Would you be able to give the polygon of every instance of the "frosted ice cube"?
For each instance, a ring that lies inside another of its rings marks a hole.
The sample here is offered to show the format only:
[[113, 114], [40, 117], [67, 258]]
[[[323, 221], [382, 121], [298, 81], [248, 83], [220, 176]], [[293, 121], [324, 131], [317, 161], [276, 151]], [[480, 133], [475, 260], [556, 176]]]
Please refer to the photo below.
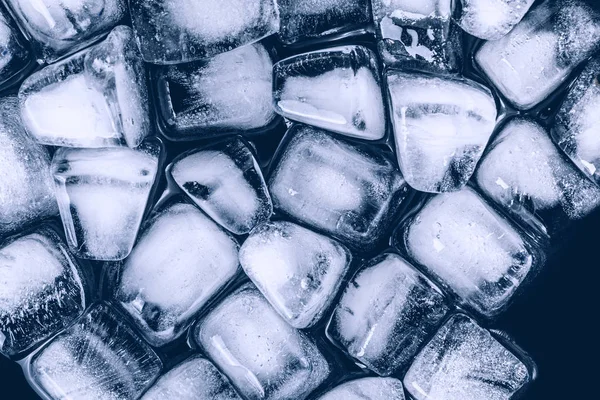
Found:
[[223, 287], [238, 271], [238, 245], [232, 238], [194, 206], [189, 204], [178, 203], [172, 205], [152, 218], [141, 235], [131, 254], [123, 264], [114, 297], [133, 317], [146, 339], [155, 346], [161, 346], [180, 336], [187, 327], [193, 317], [219, 289]]
[[462, 5], [459, 23], [462, 29], [474, 36], [487, 40], [498, 40], [508, 33], [516, 24], [520, 22], [535, 0], [461, 0]]
[[255, 44], [218, 55], [208, 60], [181, 65], [160, 67], [156, 67], [155, 80], [157, 86], [159, 115], [165, 132], [174, 139], [199, 138], [237, 131], [250, 131], [262, 128], [268, 125], [276, 115], [272, 107], [272, 59], [262, 44]]
[[46, 217], [57, 215], [58, 211], [54, 194], [50, 165], [50, 158], [47, 150], [35, 142], [24, 129], [19, 114], [18, 100], [14, 97], [0, 98], [0, 236], [13, 231], [20, 229], [25, 225]]
[[220, 370], [228, 376], [233, 384], [243, 396], [249, 400], [267, 399], [290, 400], [302, 400], [328, 377], [330, 370], [328, 363], [319, 350], [303, 333], [289, 326], [269, 304], [254, 286], [247, 284], [228, 297], [198, 324], [194, 332], [194, 337]]
[[600, 204], [600, 189], [590, 181], [567, 160], [552, 143], [546, 131], [536, 123], [525, 119], [513, 119], [505, 126], [492, 143], [480, 163], [476, 175], [476, 183], [489, 197], [509, 211], [526, 220], [530, 219], [530, 213], [539, 214], [550, 230], [554, 232], [565, 227], [568, 220], [582, 219]]
[[505, 97], [520, 109], [529, 109], [546, 98], [565, 81], [574, 68], [600, 48], [600, 14], [581, 0], [549, 0], [534, 8], [525, 17], [511, 32], [499, 40], [486, 42], [475, 55], [476, 60], [482, 70]]
[[79, 257], [100, 260], [119, 260], [125, 258], [132, 249], [158, 168], [158, 156], [160, 152], [160, 145], [154, 141], [147, 141], [137, 151], [124, 147], [96, 149], [84, 149], [60, 148], [54, 155], [52, 166], [54, 174], [56, 196], [69, 245]]
[[386, 133], [385, 112], [376, 56], [372, 51], [363, 46], [350, 45], [314, 51], [290, 57], [274, 65], [274, 104], [277, 112], [287, 118], [353, 137], [370, 140], [382, 139]]
[[463, 78], [439, 77], [428, 75], [389, 70], [386, 74], [397, 153], [400, 169], [408, 184], [419, 191], [432, 192], [456, 191], [463, 187], [471, 176], [494, 129], [496, 117], [496, 106], [490, 91], [474, 82]]
[[441, 284], [457, 295], [460, 301], [469, 307], [487, 317], [493, 317], [502, 311], [520, 286], [543, 262], [543, 255], [519, 230], [485, 203], [472, 189], [467, 187], [461, 191], [434, 196], [411, 218], [405, 222], [398, 238], [407, 253]]
[[215, 221], [230, 231], [236, 234], [243, 234], [247, 233], [259, 224], [269, 219], [273, 210], [271, 199], [259, 165], [247, 145], [237, 137], [199, 150], [192, 150], [174, 161], [169, 170], [174, 181], [193, 201]]
[[320, 400], [405, 400], [402, 382], [394, 378], [385, 378], [367, 377], [346, 382], [334, 388], [317, 399]]
[[79, 398], [95, 400], [136, 399], [158, 376], [162, 367], [161, 361], [151, 348], [137, 336], [131, 328], [106, 303], [100, 303], [93, 306], [71, 327], [53, 339], [50, 343], [34, 354], [25, 367], [30, 383], [43, 395], [56, 400], [65, 400]]
[[240, 263], [246, 273], [276, 310], [289, 324], [300, 329], [312, 326], [319, 320], [332, 302], [348, 269], [351, 258], [350, 252], [336, 241], [289, 222], [277, 221], [261, 225], [253, 230], [240, 249]]
[[334, 343], [341, 347], [352, 357], [358, 360], [379, 375], [386, 376], [406, 366], [422, 345], [438, 328], [449, 309], [443, 295], [430, 281], [397, 255], [388, 253], [377, 257], [366, 264], [350, 281], [332, 316], [327, 329], [327, 335]]
[[85, 51], [78, 53], [59, 63], [48, 66], [30, 76], [20, 88], [19, 95], [23, 120], [28, 131], [40, 142], [47, 145], [81, 147], [105, 147], [126, 144], [132, 147], [137, 147], [151, 130], [146, 82], [146, 71], [135, 44], [131, 27], [119, 26], [114, 29], [105, 41]]
[[383, 152], [369, 147], [356, 145], [337, 139], [325, 131], [302, 125], [294, 125], [288, 131], [289, 140], [284, 140], [284, 146], [278, 161], [275, 165], [269, 181], [270, 191], [275, 207], [294, 218], [319, 230], [323, 231], [356, 248], [371, 248], [384, 237], [408, 190], [407, 186], [399, 171]]
[[425, 348], [418, 355], [404, 378], [404, 386], [415, 400], [437, 399], [452, 400], [509, 400], [532, 379], [526, 365], [514, 354], [494, 338], [490, 333], [479, 326], [467, 316], [459, 314], [452, 317], [438, 332]]
[[129, 4], [133, 25], [144, 60], [156, 64], [174, 64], [197, 60], [213, 56], [259, 40], [279, 30], [279, 14], [274, 0], [130, 0]]
[[31, 0], [27, 1], [15, 0], [5, 0], [12, 13], [30, 40], [39, 59], [49, 63], [79, 50], [94, 42], [104, 35], [126, 15], [127, 9], [126, 0]]
[[188, 400], [241, 400], [229, 382], [217, 369], [211, 362], [199, 356], [192, 356], [161, 376], [157, 382], [142, 396], [141, 400], [163, 400], [167, 399]]
[[87, 291], [87, 283], [75, 259], [68, 252], [60, 237], [51, 228], [43, 227], [34, 232], [18, 237], [4, 244], [0, 251], [0, 326], [0, 351], [9, 356], [15, 356], [29, 349], [63, 329], [83, 313], [88, 300]]
[[33, 60], [30, 54], [29, 47], [14, 22], [2, 8], [0, 11], [0, 49], [2, 50], [0, 53], [0, 88], [4, 89], [12, 84], [15, 80], [20, 78], [33, 64]]
[[364, 0], [277, 0], [280, 12], [281, 26], [279, 32], [279, 37], [282, 42], [287, 44], [326, 37], [335, 34], [344, 33], [354, 30], [358, 30], [371, 20], [369, 0]]

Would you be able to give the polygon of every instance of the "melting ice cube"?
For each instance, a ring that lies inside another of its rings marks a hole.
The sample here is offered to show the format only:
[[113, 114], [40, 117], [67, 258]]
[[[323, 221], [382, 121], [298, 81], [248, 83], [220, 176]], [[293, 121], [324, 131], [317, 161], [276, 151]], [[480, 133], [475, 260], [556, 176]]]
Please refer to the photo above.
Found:
[[337, 386], [317, 399], [320, 400], [405, 400], [402, 382], [394, 378], [383, 378], [367, 377], [346, 382]]
[[462, 29], [474, 36], [487, 40], [496, 40], [501, 38], [509, 32], [516, 24], [520, 22], [535, 0], [461, 0], [462, 5], [459, 23]]

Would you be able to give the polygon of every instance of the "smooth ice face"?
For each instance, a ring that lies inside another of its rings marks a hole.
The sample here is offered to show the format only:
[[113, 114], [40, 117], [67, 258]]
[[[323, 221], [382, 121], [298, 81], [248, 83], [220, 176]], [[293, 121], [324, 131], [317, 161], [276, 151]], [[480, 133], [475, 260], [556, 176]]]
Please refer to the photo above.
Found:
[[267, 399], [290, 400], [302, 400], [326, 379], [330, 371], [328, 363], [316, 346], [304, 334], [288, 325], [268, 303], [256, 288], [249, 283], [227, 298], [200, 322], [194, 332], [194, 337], [220, 370], [224, 372], [242, 395], [249, 400]]
[[18, 28], [9, 15], [2, 9], [0, 9], [0, 48], [3, 50], [0, 54], [0, 88], [10, 85], [20, 74], [32, 64], [32, 59], [25, 40], [22, 36]]
[[53, 190], [52, 178], [50, 170], [50, 158], [47, 150], [35, 142], [22, 127], [17, 98], [13, 97], [0, 98], [0, 237], [9, 232], [16, 231], [26, 225], [38, 220], [56, 215], [58, 211]]
[[418, 355], [403, 380], [405, 388], [415, 400], [443, 399], [448, 400], [508, 400], [531, 380], [529, 370], [522, 361], [493, 337], [489, 332], [479, 326], [471, 319], [463, 315], [455, 315], [443, 326], [425, 348]]
[[23, 121], [30, 134], [43, 144], [57, 146], [82, 147], [92, 148], [125, 145], [132, 147], [138, 146], [150, 131], [149, 102], [146, 84], [146, 71], [135, 44], [131, 27], [119, 26], [112, 31], [105, 41], [56, 64], [48, 66], [27, 78], [20, 87], [19, 96]]
[[520, 23], [508, 34], [499, 40], [486, 42], [475, 55], [476, 60], [482, 70], [505, 97], [520, 109], [529, 109], [546, 98], [565, 81], [572, 70], [597, 50], [600, 46], [600, 14], [592, 9], [581, 0], [549, 0], [532, 9]]
[[277, 0], [280, 13], [281, 27], [278, 34], [280, 40], [286, 44], [315, 39], [358, 29], [370, 22], [371, 17], [369, 4], [368, 0]]
[[462, 4], [462, 11], [459, 22], [461, 28], [472, 35], [485, 40], [498, 40], [507, 34], [516, 24], [520, 22], [535, 0], [461, 0]]
[[262, 128], [269, 124], [276, 115], [272, 107], [272, 59], [262, 44], [255, 44], [218, 55], [206, 61], [174, 66], [157, 67], [156, 78], [160, 116], [168, 134], [175, 139], [200, 138], [236, 131], [249, 131]]
[[179, 364], [175, 367], [160, 377], [158, 381], [142, 396], [141, 400], [163, 400], [167, 399], [188, 400], [241, 400], [229, 382], [217, 369], [211, 362], [198, 356], [194, 356]]
[[495, 202], [524, 219], [529, 219], [532, 212], [540, 215], [552, 231], [565, 227], [564, 217], [569, 220], [581, 219], [600, 204], [600, 189], [590, 181], [567, 160], [552, 143], [546, 131], [536, 123], [528, 120], [514, 119], [509, 122], [490, 145], [477, 170], [476, 181], [479, 187]]
[[353, 278], [348, 285], [333, 314], [327, 328], [327, 335], [336, 344], [341, 347], [352, 357], [358, 360], [379, 375], [386, 376], [395, 372], [398, 368], [405, 367], [428, 337], [435, 332], [449, 310], [443, 295], [432, 283], [396, 254], [384, 254], [367, 263]]
[[349, 45], [310, 52], [294, 56], [278, 62], [274, 67], [274, 105], [277, 112], [287, 118], [353, 137], [369, 140], [377, 140], [383, 138], [386, 132], [385, 111], [376, 57], [372, 51], [362, 46]]
[[35, 51], [39, 59], [49, 63], [74, 52], [87, 46], [104, 35], [122, 19], [127, 13], [126, 0], [32, 0], [28, 1], [14, 0], [6, 0], [7, 5], [11, 8], [15, 17], [20, 25], [31, 39]]
[[158, 376], [162, 367], [161, 361], [151, 348], [135, 334], [133, 330], [123, 322], [121, 317], [106, 304], [101, 303], [93, 306], [71, 327], [56, 337], [31, 358], [27, 366], [28, 378], [33, 386], [39, 391], [50, 398], [58, 400], [65, 400], [84, 397], [92, 400], [136, 399]]
[[137, 150], [122, 147], [97, 149], [83, 149], [61, 148], [55, 153], [52, 164], [56, 195], [69, 246], [79, 257], [97, 260], [119, 260], [125, 258], [131, 251], [140, 225], [157, 171], [160, 146], [157, 142], [146, 142]]
[[269, 219], [273, 211], [272, 203], [260, 167], [251, 151], [241, 139], [238, 137], [197, 151], [193, 151], [174, 161], [170, 170], [170, 174], [178, 186], [204, 211], [214, 220], [222, 226], [232, 232], [239, 235], [250, 232], [254, 227]]
[[403, 230], [403, 244], [410, 257], [420, 264], [444, 286], [456, 294], [460, 301], [485, 316], [490, 317], [494, 316], [507, 306], [510, 299], [530, 272], [541, 262], [529, 244], [509, 222], [494, 211], [470, 188], [466, 188], [459, 192], [438, 195], [432, 198], [425, 205], [407, 224]]
[[341, 384], [318, 398], [318, 400], [405, 400], [402, 382], [394, 378], [376, 378], [369, 377], [354, 380]]
[[83, 313], [87, 302], [86, 283], [74, 258], [68, 253], [59, 236], [51, 228], [43, 227], [34, 232], [5, 243], [0, 250], [0, 321], [0, 352], [8, 356], [15, 356], [30, 349], [37, 344], [63, 329]]
[[245, 272], [282, 317], [291, 325], [300, 329], [310, 327], [320, 319], [333, 300], [349, 267], [351, 256], [350, 252], [336, 241], [289, 222], [277, 221], [261, 225], [252, 231], [240, 250], [240, 262]]
[[351, 144], [333, 137], [325, 131], [302, 125], [294, 125], [285, 136], [292, 137], [285, 145], [283, 152], [275, 166], [269, 181], [270, 191], [275, 207], [298, 220], [330, 234], [345, 243], [357, 248], [370, 248], [383, 238], [407, 193], [407, 185], [397, 169], [381, 152]]
[[419, 191], [430, 192], [443, 192], [459, 190], [468, 182], [495, 127], [496, 107], [491, 92], [486, 88], [464, 78], [437, 77], [427, 75], [391, 70], [386, 74], [398, 160], [402, 173], [408, 184]]
[[153, 217], [121, 269], [120, 280], [115, 292], [115, 298], [133, 317], [146, 339], [155, 346], [161, 346], [181, 335], [193, 317], [219, 289], [223, 287], [238, 271], [238, 245], [231, 237], [193, 205], [180, 203], [175, 204]]
[[175, 64], [207, 58], [259, 40], [279, 31], [279, 15], [274, 0], [129, 0], [130, 11], [137, 41], [145, 61], [157, 64]]

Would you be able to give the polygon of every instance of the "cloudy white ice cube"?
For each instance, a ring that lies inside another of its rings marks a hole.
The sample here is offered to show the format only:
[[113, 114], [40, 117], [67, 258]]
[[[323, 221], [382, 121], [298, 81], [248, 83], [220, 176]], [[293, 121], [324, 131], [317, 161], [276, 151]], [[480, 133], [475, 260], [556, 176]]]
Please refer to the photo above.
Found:
[[461, 0], [462, 5], [459, 23], [462, 29], [474, 36], [487, 40], [498, 40], [507, 34], [522, 19], [533, 4], [535, 0]]
[[392, 378], [368, 377], [353, 380], [346, 382], [335, 387], [318, 398], [318, 400], [405, 400], [402, 383], [399, 379]]

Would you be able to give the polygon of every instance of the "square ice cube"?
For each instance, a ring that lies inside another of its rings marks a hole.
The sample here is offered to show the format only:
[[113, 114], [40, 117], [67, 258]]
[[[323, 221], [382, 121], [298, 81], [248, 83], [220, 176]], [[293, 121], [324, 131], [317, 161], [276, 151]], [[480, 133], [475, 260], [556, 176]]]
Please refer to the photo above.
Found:
[[0, 47], [2, 51], [0, 54], [0, 88], [3, 89], [9, 87], [24, 76], [35, 64], [28, 45], [14, 22], [5, 10], [0, 7]]
[[461, 0], [462, 5], [459, 20], [461, 28], [472, 35], [485, 40], [498, 40], [507, 34], [525, 15], [535, 0]]
[[318, 400], [405, 400], [402, 382], [399, 379], [391, 378], [368, 377], [352, 380], [344, 383], [337, 386], [318, 398]]

